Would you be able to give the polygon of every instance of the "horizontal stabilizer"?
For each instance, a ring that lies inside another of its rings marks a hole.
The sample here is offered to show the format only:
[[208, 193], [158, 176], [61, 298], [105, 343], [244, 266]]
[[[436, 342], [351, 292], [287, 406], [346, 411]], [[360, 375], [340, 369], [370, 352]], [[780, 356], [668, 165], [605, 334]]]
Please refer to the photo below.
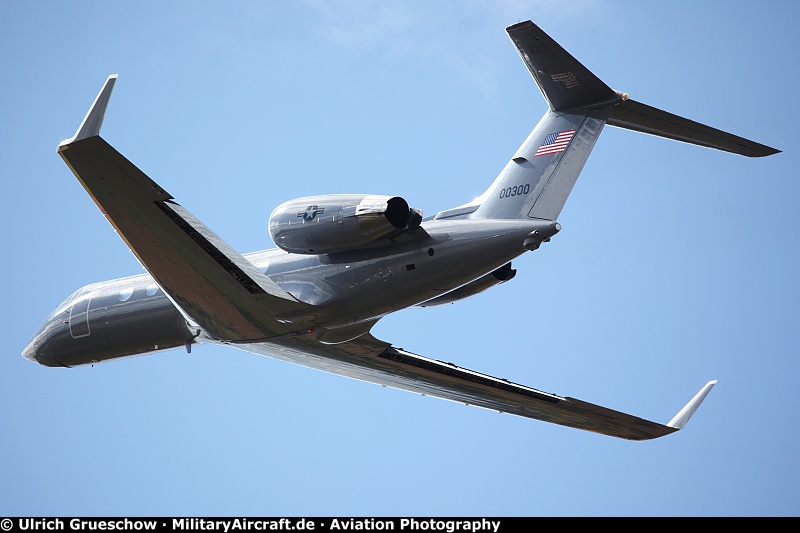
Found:
[[762, 157], [772, 155], [781, 151], [699, 123], [659, 109], [629, 99], [615, 106], [612, 110], [611, 116], [607, 120], [607, 124], [636, 131], [655, 135], [689, 143], [734, 153], [750, 157]]

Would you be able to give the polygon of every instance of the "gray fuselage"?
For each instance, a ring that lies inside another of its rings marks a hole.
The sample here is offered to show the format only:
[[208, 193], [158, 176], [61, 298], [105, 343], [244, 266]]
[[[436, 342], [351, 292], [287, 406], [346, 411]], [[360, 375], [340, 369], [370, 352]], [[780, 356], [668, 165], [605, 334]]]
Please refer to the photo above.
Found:
[[[444, 219], [427, 221], [415, 230], [371, 247], [331, 254], [310, 255], [296, 254], [274, 249], [251, 253], [244, 256], [283, 289], [298, 300], [312, 305], [313, 312], [281, 318], [294, 326], [298, 334], [322, 329], [345, 332], [341, 340], [348, 340], [366, 332], [382, 316], [438, 297], [484, 276], [558, 232], [556, 222], [520, 219], [508, 220]], [[208, 339], [204, 332], [191, 324], [147, 273], [88, 285], [78, 290], [47, 316], [23, 354], [47, 366], [76, 366], [182, 346]]]

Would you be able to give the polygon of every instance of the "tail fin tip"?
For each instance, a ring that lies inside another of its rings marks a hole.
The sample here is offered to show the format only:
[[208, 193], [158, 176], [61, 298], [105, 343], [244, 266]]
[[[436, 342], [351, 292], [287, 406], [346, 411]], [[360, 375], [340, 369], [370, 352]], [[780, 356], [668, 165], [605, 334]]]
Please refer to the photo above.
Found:
[[507, 27], [506, 32], [516, 47], [519, 54], [538, 86], [552, 111], [562, 111], [570, 109], [577, 109], [604, 101], [611, 103], [620, 98], [620, 94], [613, 90], [590, 71], [546, 33], [531, 21], [525, 21]]

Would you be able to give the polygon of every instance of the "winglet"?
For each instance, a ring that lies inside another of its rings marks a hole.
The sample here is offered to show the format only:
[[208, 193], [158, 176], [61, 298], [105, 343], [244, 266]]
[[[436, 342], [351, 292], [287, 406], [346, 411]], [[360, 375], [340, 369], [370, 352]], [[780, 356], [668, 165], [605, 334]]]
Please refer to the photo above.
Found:
[[66, 146], [76, 141], [99, 135], [103, 120], [113, 87], [118, 75], [113, 73], [108, 78], [84, 119], [75, 135], [71, 138], [61, 142], [59, 148]]
[[679, 430], [684, 427], [713, 387], [717, 383], [716, 379], [708, 382], [670, 422], [665, 425]]

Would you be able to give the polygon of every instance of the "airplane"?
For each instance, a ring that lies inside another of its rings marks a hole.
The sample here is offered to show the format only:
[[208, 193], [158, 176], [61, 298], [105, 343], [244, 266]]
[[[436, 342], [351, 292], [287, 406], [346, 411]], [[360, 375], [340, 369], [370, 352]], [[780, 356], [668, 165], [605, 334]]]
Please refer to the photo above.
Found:
[[269, 234], [278, 248], [240, 255], [99, 135], [117, 75], [109, 76], [74, 136], [58, 144], [59, 155], [146, 270], [144, 274], [91, 284], [76, 290], [46, 317], [21, 355], [49, 367], [72, 367], [183, 347], [190, 353], [194, 344], [218, 344], [381, 385], [629, 440], [648, 440], [682, 430], [717, 381], [709, 381], [669, 423], [661, 424], [576, 399], [542, 391], [408, 351], [373, 337], [369, 330], [384, 316], [404, 308], [437, 306], [456, 302], [513, 279], [516, 271], [510, 262], [526, 252], [536, 250], [561, 231], [558, 216], [605, 124], [751, 157], [779, 154], [777, 150], [632, 100], [627, 94], [611, 89], [530, 20], [509, 26], [506, 31], [544, 97], [549, 109], [485, 192], [477, 199], [427, 217], [400, 196], [369, 194], [318, 195], [291, 200], [276, 207], [269, 218]]

